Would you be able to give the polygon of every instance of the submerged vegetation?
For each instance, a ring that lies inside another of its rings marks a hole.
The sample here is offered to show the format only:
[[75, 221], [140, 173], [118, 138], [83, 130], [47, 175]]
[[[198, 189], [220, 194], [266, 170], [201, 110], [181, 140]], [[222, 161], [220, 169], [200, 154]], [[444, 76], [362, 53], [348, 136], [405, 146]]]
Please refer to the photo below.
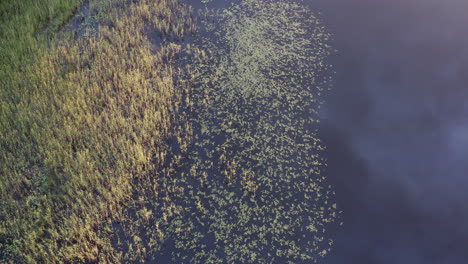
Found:
[[[332, 242], [325, 230], [339, 215], [330, 186], [325, 184], [323, 150], [317, 124], [321, 93], [329, 87], [330, 73], [324, 59], [330, 54], [329, 36], [316, 16], [297, 3], [249, 0], [222, 11], [204, 9], [197, 15], [191, 6], [176, 0], [88, 0], [78, 9], [79, 1], [43, 0], [21, 4], [11, 1], [0, 5], [2, 21], [18, 21], [29, 16], [18, 30], [13, 22], [2, 25], [2, 47], [0, 133], [0, 263], [225, 263], [313, 263], [329, 252]], [[68, 25], [63, 26], [75, 9], [76, 14]], [[14, 42], [30, 42], [16, 48]], [[32, 11], [38, 7], [49, 11]]]

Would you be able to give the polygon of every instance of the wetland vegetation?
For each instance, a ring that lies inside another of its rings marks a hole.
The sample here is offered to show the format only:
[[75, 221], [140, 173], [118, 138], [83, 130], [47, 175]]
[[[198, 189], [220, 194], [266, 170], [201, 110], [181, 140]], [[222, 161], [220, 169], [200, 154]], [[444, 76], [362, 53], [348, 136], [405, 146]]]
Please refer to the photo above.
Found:
[[11, 0], [0, 6], [3, 21], [22, 21], [2, 24], [2, 58], [0, 152], [0, 262], [9, 263], [316, 263], [331, 250], [332, 244], [327, 229], [338, 220], [340, 215], [331, 186], [326, 183], [326, 173], [317, 112], [321, 104], [321, 95], [329, 89], [332, 75], [326, 59], [333, 49], [328, 45], [330, 36], [316, 15], [296, 2], [246, 0], [223, 10], [193, 7], [178, 0], [90, 0], [82, 3], [53, 0], [19, 4]]

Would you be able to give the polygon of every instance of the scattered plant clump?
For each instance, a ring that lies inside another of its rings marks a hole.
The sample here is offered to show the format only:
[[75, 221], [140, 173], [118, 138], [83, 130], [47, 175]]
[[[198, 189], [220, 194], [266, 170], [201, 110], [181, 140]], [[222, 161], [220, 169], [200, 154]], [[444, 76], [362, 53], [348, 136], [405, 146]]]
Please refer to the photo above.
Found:
[[322, 156], [324, 147], [319, 137], [318, 110], [321, 104], [321, 94], [330, 87], [331, 71], [325, 60], [332, 50], [328, 43], [330, 36], [315, 15], [297, 3], [249, 0], [245, 0], [240, 4], [219, 12], [209, 14], [207, 21], [201, 28], [204, 39], [197, 45], [208, 54], [206, 59], [195, 67], [194, 112], [192, 122], [194, 131], [193, 146], [189, 151], [186, 169], [175, 176], [174, 187], [179, 189], [171, 195], [183, 212], [168, 224], [173, 233], [166, 244], [169, 248], [159, 253], [176, 263], [315, 263], [329, 252], [333, 242], [326, 231], [340, 216], [334, 200], [334, 193], [330, 185], [326, 184], [325, 170], [326, 161]]

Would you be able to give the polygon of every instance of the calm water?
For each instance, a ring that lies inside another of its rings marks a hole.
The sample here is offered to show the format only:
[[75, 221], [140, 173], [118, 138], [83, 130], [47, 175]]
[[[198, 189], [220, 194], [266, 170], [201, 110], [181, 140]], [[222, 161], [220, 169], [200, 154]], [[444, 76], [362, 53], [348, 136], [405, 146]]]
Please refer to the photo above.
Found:
[[468, 263], [468, 190], [468, 84], [467, 15], [468, 1], [400, 0], [394, 1], [374, 0], [306, 0], [312, 9], [321, 11], [325, 23], [334, 35], [334, 47], [339, 51], [331, 60], [337, 72], [335, 87], [327, 101], [323, 114], [325, 127], [322, 131], [329, 149], [329, 176], [336, 189], [338, 200], [344, 211], [344, 228], [336, 233], [335, 251], [324, 263], [390, 263], [455, 263]]

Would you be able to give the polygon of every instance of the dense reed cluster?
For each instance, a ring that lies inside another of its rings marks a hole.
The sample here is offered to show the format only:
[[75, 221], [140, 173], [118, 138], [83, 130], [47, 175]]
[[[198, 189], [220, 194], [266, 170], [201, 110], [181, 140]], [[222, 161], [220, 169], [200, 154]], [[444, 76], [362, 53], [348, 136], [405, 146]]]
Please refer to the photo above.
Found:
[[[188, 10], [177, 1], [141, 1], [128, 5], [125, 11], [111, 11], [108, 21], [99, 26], [97, 36], [60, 42], [39, 56], [34, 64], [22, 73], [18, 86], [26, 86], [27, 92], [19, 98], [13, 115], [3, 122], [1, 142], [2, 152], [0, 194], [2, 203], [0, 207], [0, 237], [2, 263], [82, 263], [98, 262], [117, 263], [129, 258], [140, 258], [144, 253], [118, 249], [116, 233], [121, 231], [118, 225], [139, 191], [142, 182], [150, 181], [154, 194], [161, 191], [155, 187], [168, 161], [170, 141], [174, 138], [182, 142], [190, 135], [190, 128], [179, 114], [182, 102], [189, 99], [189, 86], [182, 81], [175, 81], [179, 69], [173, 64], [181, 49], [179, 44], [165, 43], [156, 48], [148, 37], [149, 33], [180, 37], [194, 29]], [[147, 219], [151, 212], [145, 210], [141, 219]], [[146, 15], [152, 20], [140, 19]], [[133, 235], [129, 229], [124, 235]]]

